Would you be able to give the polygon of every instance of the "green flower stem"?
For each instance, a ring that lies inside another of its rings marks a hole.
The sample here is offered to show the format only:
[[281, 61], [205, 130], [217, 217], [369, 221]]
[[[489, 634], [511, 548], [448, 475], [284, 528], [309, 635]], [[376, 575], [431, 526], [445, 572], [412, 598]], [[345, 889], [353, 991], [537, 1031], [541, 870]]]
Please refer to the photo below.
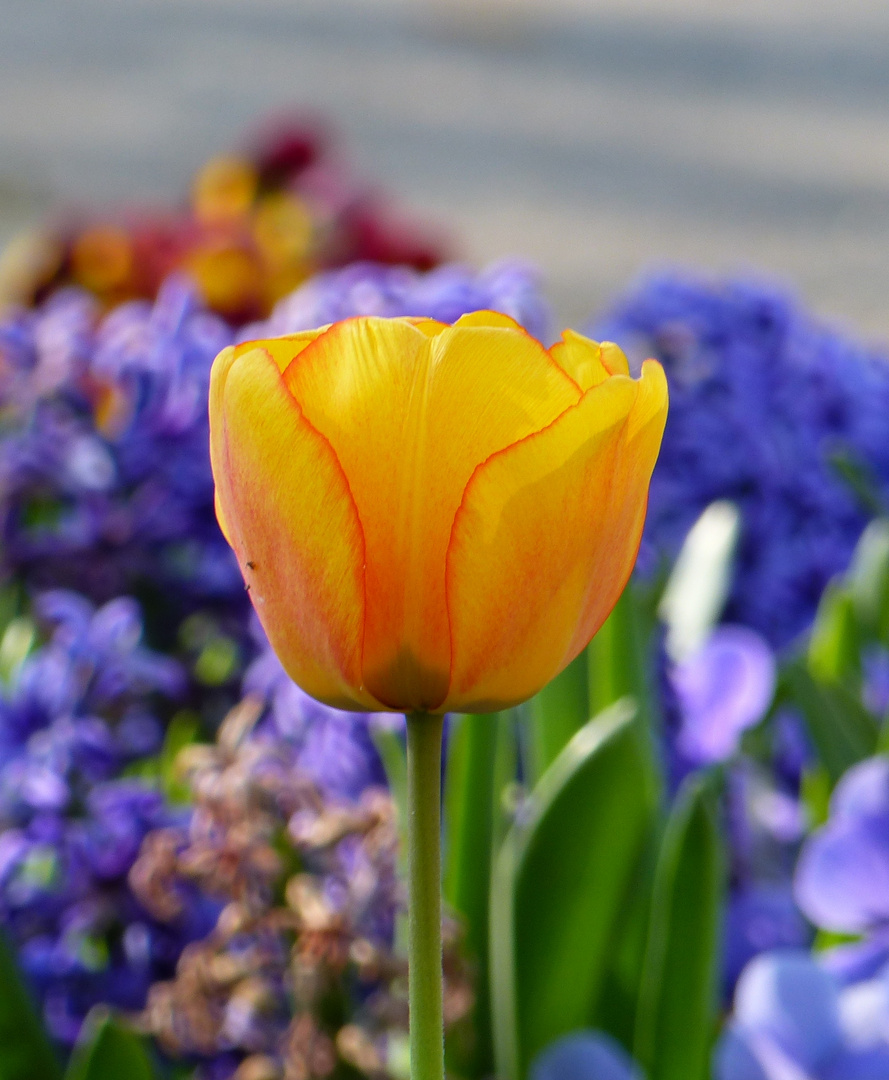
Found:
[[444, 1080], [443, 984], [442, 979], [440, 812], [441, 804], [441, 765], [443, 717], [424, 713], [407, 714], [408, 914], [409, 918], [408, 951], [409, 973], [409, 1024], [411, 1080]]

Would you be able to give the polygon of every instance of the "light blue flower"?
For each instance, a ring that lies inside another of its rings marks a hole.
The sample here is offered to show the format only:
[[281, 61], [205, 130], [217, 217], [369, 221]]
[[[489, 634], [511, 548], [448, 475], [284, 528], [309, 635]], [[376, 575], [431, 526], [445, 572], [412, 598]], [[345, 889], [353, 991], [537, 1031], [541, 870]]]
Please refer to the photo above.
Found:
[[[873, 1017], [872, 1001], [856, 1000], [851, 990], [841, 991], [833, 977], [808, 953], [788, 950], [759, 955], [747, 966], [737, 985], [733, 1017], [718, 1047], [715, 1059], [716, 1080], [885, 1080], [889, 1075], [889, 1044]], [[865, 1016], [865, 1004], [871, 1012]]]
[[537, 1057], [530, 1070], [529, 1080], [644, 1080], [644, 1075], [616, 1040], [600, 1032], [586, 1031], [571, 1034], [561, 1038], [552, 1044]]

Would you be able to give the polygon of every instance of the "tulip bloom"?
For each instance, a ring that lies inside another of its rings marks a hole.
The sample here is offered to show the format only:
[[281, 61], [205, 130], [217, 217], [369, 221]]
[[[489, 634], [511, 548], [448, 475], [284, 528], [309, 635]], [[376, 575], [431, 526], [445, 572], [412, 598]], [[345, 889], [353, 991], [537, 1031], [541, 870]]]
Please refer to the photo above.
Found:
[[661, 366], [648, 360], [635, 381], [619, 348], [568, 332], [548, 351], [506, 315], [478, 311], [449, 326], [429, 319], [354, 318], [317, 330], [229, 347], [214, 362], [210, 397], [211, 449], [219, 521], [240, 562], [256, 611], [287, 672], [311, 695], [338, 708], [432, 713], [500, 710], [532, 696], [581, 652], [607, 616], [631, 574], [642, 532], [650, 477], [660, 446], [667, 410], [667, 387]]

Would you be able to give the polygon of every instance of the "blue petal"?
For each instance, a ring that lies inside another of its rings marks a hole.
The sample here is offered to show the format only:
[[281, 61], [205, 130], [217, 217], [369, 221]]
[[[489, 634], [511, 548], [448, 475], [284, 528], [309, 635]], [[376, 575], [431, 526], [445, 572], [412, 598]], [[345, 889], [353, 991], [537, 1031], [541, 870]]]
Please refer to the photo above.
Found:
[[775, 659], [766, 641], [753, 631], [741, 626], [728, 626], [717, 629], [703, 646], [692, 656], [676, 665], [671, 674], [671, 681], [679, 702], [682, 718], [678, 739], [679, 748], [691, 761], [702, 764], [725, 760], [734, 753], [743, 732], [761, 720], [772, 700], [775, 683]]
[[880, 817], [889, 815], [889, 756], [878, 756], [859, 763], [847, 771], [836, 787], [831, 802], [831, 818], [858, 819], [871, 816]]
[[725, 1033], [719, 1043], [715, 1054], [714, 1065], [715, 1080], [771, 1080], [747, 1044], [742, 1034], [730, 1027]]
[[583, 1032], [566, 1036], [553, 1043], [537, 1057], [530, 1070], [530, 1080], [644, 1080], [642, 1073], [619, 1044], [607, 1035], [597, 1032]]
[[774, 1044], [781, 1052], [804, 1068], [815, 1069], [835, 1056], [843, 1047], [837, 987], [830, 975], [820, 967], [808, 953], [794, 950], [781, 950], [759, 955], [747, 967], [739, 980], [735, 998], [735, 1023], [738, 1030], [753, 1038]]
[[839, 817], [813, 835], [804, 846], [797, 864], [794, 883], [795, 898], [802, 911], [814, 924], [836, 931], [859, 934], [889, 919], [889, 819]]

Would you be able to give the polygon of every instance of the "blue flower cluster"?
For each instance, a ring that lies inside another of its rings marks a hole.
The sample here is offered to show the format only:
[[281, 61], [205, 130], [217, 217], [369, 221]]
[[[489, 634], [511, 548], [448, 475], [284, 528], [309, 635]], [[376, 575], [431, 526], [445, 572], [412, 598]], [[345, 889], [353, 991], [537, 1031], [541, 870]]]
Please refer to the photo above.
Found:
[[[36, 597], [35, 614], [48, 638], [11, 671], [0, 702], [0, 920], [19, 949], [22, 965], [40, 994], [49, 1030], [62, 1041], [73, 1042], [85, 1013], [99, 999], [124, 1008], [139, 1007], [151, 982], [169, 973], [185, 942], [207, 929], [205, 914], [198, 905], [176, 927], [157, 923], [135, 899], [126, 878], [146, 833], [174, 819], [158, 789], [127, 775], [127, 766], [158, 751], [163, 735], [162, 722], [185, 691], [186, 677], [177, 663], [144, 647], [139, 607], [130, 598], [117, 598], [96, 609], [79, 594], [54, 590]], [[11, 632], [22, 633], [22, 620], [16, 621]]]
[[838, 332], [817, 323], [790, 296], [767, 285], [741, 282], [707, 282], [683, 274], [663, 273], [644, 281], [594, 323], [593, 336], [618, 342], [635, 362], [653, 354], [663, 363], [670, 383], [670, 408], [662, 450], [653, 479], [640, 567], [653, 566], [662, 555], [674, 556], [695, 518], [715, 499], [730, 499], [741, 509], [742, 527], [736, 575], [725, 618], [760, 631], [774, 646], [782, 646], [808, 626], [827, 580], [844, 569], [866, 521], [889, 502], [889, 441], [886, 437], [886, 417], [889, 413], [889, 366], [885, 359]]
[[208, 452], [207, 398], [210, 366], [216, 353], [230, 341], [231, 330], [199, 304], [193, 289], [181, 279], [168, 280], [154, 304], [140, 301], [122, 305], [101, 319], [93, 299], [73, 289], [53, 296], [42, 308], [15, 312], [0, 323], [0, 355], [4, 361], [0, 381], [0, 510], [5, 570], [39, 586], [71, 586], [101, 600], [132, 591], [164, 592], [164, 604], [188, 609], [196, 597], [236, 598], [244, 609], [243, 590], [235, 561], [216, 527]]

